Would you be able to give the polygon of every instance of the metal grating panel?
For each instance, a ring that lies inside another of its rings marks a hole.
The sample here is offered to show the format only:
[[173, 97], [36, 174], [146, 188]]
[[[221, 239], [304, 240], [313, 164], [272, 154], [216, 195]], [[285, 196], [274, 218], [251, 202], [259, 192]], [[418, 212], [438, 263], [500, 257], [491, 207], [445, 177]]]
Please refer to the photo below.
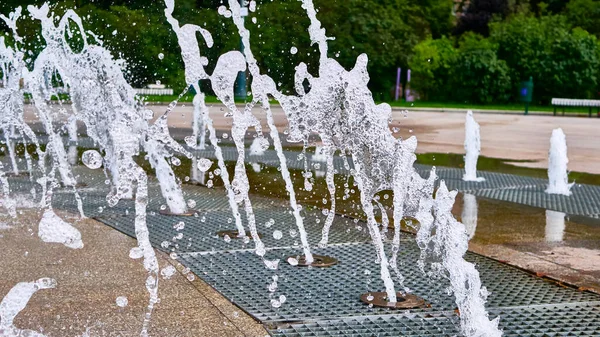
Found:
[[573, 215], [587, 215], [591, 216], [600, 212], [600, 187], [578, 185], [573, 187], [571, 196], [567, 196], [552, 194], [548, 194], [544, 192], [546, 185], [529, 188], [501, 189], [486, 189], [469, 191], [474, 195], [487, 198], [518, 203], [536, 207], [544, 208], [562, 212]]
[[[273, 329], [271, 333], [273, 337], [364, 336], [454, 336], [458, 335], [458, 317], [452, 313], [443, 312], [428, 315], [416, 314], [381, 316], [354, 317], [346, 319], [313, 322], [302, 324], [294, 324]], [[596, 336], [600, 336], [600, 302], [578, 304], [537, 306], [528, 308], [515, 308], [490, 311], [490, 317], [500, 316], [500, 327], [503, 331], [505, 337], [521, 337]]]
[[[326, 269], [293, 267], [282, 261], [276, 273], [279, 277], [277, 296], [283, 293], [287, 298], [285, 305], [278, 309], [271, 307], [266, 287], [271, 281], [273, 271], [266, 269], [259, 258], [251, 252], [240, 252], [197, 254], [185, 254], [180, 258], [185, 265], [227, 297], [258, 319], [264, 321], [285, 321], [289, 322], [360, 315], [377, 315], [390, 313], [389, 309], [370, 308], [357, 300], [360, 294], [369, 291], [381, 291], [384, 285], [379, 278], [379, 266], [375, 262], [375, 252], [371, 244], [361, 244], [343, 245], [314, 250], [316, 254], [332, 256], [340, 260], [340, 264]], [[476, 263], [483, 282], [491, 293], [487, 303], [488, 308], [553, 303], [567, 303], [600, 300], [600, 295], [564, 288], [516, 269], [474, 254], [467, 254], [467, 259]], [[419, 250], [414, 242], [404, 242], [399, 263], [407, 286], [417, 295], [422, 297], [432, 305], [430, 309], [412, 310], [412, 312], [425, 311], [454, 310], [454, 298], [445, 294], [446, 281], [431, 281], [418, 270], [416, 266]], [[293, 254], [300, 254], [299, 250], [281, 249], [268, 252], [268, 259], [281, 259]]]

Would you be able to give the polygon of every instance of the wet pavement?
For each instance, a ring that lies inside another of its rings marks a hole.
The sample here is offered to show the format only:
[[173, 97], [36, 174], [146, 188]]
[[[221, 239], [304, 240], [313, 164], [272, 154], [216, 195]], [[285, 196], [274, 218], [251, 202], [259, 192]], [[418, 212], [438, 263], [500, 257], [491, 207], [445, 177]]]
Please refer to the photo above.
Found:
[[[463, 194], [459, 194], [453, 210], [454, 215], [466, 225], [472, 236], [468, 247], [472, 251], [527, 270], [540, 276], [556, 280], [600, 293], [600, 220], [589, 218], [582, 222], [578, 222], [579, 218], [572, 219], [564, 213], [484, 198], [474, 198], [470, 194], [466, 199]], [[465, 212], [465, 207], [472, 212]], [[477, 211], [473, 214], [474, 205]]]
[[[26, 306], [16, 317], [14, 324], [17, 328], [33, 330], [48, 336], [134, 336], [140, 334], [148, 298], [144, 283], [147, 275], [140, 261], [129, 258], [129, 250], [136, 245], [136, 240], [91, 219], [82, 220], [70, 213], [58, 212], [61, 217], [72, 224], [81, 232], [84, 243], [83, 249], [71, 249], [59, 244], [44, 243], [37, 237], [37, 226], [42, 214], [36, 208], [21, 208], [17, 219], [0, 215], [0, 245], [2, 249], [0, 260], [0, 299], [19, 282], [30, 282], [46, 277], [56, 279], [56, 288], [37, 291]], [[241, 310], [233, 305], [200, 279], [175, 271], [173, 275], [159, 279], [159, 292], [160, 302], [153, 313], [150, 328], [151, 336], [246, 336], [251, 337], [268, 335], [262, 326]], [[177, 266], [180, 272], [183, 268], [176, 262], [158, 251], [160, 268], [167, 271], [169, 266]], [[121, 296], [127, 297], [128, 304], [124, 307], [117, 306], [116, 299]]]

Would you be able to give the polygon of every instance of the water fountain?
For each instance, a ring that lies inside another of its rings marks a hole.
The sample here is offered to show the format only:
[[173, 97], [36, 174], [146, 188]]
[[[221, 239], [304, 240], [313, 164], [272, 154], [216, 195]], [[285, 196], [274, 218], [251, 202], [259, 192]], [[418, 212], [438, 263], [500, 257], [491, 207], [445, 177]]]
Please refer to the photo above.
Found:
[[473, 117], [473, 113], [470, 109], [466, 114], [465, 131], [465, 140], [464, 145], [466, 153], [465, 156], [465, 173], [463, 177], [463, 181], [471, 181], [480, 182], [486, 179], [482, 177], [477, 177], [477, 163], [480, 152], [480, 127]]
[[[194, 123], [198, 126], [186, 142], [190, 146], [196, 146], [197, 136], [207, 129], [237, 228], [232, 237], [246, 238], [238, 206], [243, 205], [256, 254], [262, 258], [267, 268], [277, 270], [279, 260], [264, 260], [265, 247], [256, 228], [245, 164], [245, 134], [251, 128], [257, 132], [254, 154], [271, 146], [262, 131], [259, 119], [251, 113], [254, 106], [260, 106], [264, 113], [289, 197], [289, 203], [300, 237], [303, 255], [294, 258], [294, 265], [319, 266], [331, 265], [331, 260], [312, 254], [279, 133], [274, 121], [270, 99], [274, 98], [281, 104], [289, 123], [288, 142], [302, 142], [306, 150], [309, 135], [317, 133], [323, 144], [322, 154], [326, 162], [326, 183], [330, 194], [329, 211], [319, 243], [325, 248], [335, 212], [334, 154], [350, 155], [354, 165], [351, 174], [360, 191], [361, 205], [377, 256], [385, 292], [369, 292], [362, 297], [366, 303], [394, 308], [420, 306], [425, 303], [406, 288], [397, 261], [400, 250], [401, 220], [412, 217], [421, 225], [416, 237], [422, 256], [415, 262], [430, 278], [447, 278], [459, 312], [462, 332], [467, 336], [499, 336], [498, 319], [490, 320], [484, 306], [487, 294], [474, 265], [464, 260], [468, 239], [464, 225], [455, 220], [450, 212], [457, 192], [448, 191], [444, 182], [440, 182], [434, 197], [437, 176], [434, 168], [425, 180], [413, 168], [417, 138], [396, 139], [389, 128], [392, 117], [391, 107], [386, 104], [376, 104], [368, 88], [367, 55], [360, 55], [350, 72], [328, 55], [328, 37], [319, 20], [312, 0], [301, 0], [310, 22], [308, 29], [311, 41], [319, 47], [318, 77], [309, 73], [305, 63], [299, 64], [295, 75], [296, 94], [287, 95], [278, 90], [273, 79], [261, 72], [250, 45], [250, 32], [245, 28], [238, 0], [230, 0], [218, 10], [221, 15], [232, 18], [242, 38], [245, 53], [229, 52], [220, 56], [212, 74], [208, 75], [203, 68], [209, 61], [200, 55], [196, 32], [200, 32], [209, 47], [213, 46], [211, 34], [199, 26], [188, 24], [181, 26], [173, 16], [174, 0], [165, 0], [165, 15], [177, 36], [185, 66], [186, 82], [196, 90]], [[44, 168], [47, 153], [52, 161], [51, 169], [39, 180], [43, 187], [44, 206], [50, 211], [52, 192], [56, 185], [56, 175], [77, 194], [76, 185], [62, 139], [55, 127], [57, 109], [47, 103], [57, 92], [48, 78], [57, 75], [70, 91], [74, 119], [84, 123], [88, 134], [105, 155], [93, 150], [82, 156], [82, 163], [95, 170], [103, 164], [112, 179], [113, 189], [106, 198], [110, 206], [135, 195], [135, 231], [139, 245], [131, 250], [131, 257], [143, 258], [148, 275], [145, 284], [150, 297], [141, 334], [147, 336], [152, 311], [158, 300], [158, 263], [150, 242], [146, 219], [148, 200], [147, 174], [133, 159], [144, 150], [159, 179], [160, 187], [172, 214], [186, 214], [187, 208], [180, 185], [170, 165], [177, 165], [176, 152], [192, 159], [192, 154], [169, 136], [166, 117], [178, 102], [173, 102], [164, 114], [153, 123], [149, 122], [153, 116], [136, 98], [133, 90], [125, 81], [119, 64], [103, 46], [98, 37], [86, 32], [78, 15], [69, 9], [61, 19], [49, 14], [49, 5], [39, 7], [29, 6], [28, 10], [42, 25], [42, 34], [47, 45], [37, 58], [32, 71], [25, 74], [25, 81], [49, 138], [47, 149], [40, 153], [39, 165]], [[200, 80], [210, 81], [213, 91], [225, 106], [233, 122], [231, 133], [238, 153], [233, 178], [229, 176], [215, 130], [199, 85]], [[388, 226], [389, 218], [379, 224], [375, 216], [376, 193], [393, 190], [393, 235], [389, 257], [380, 226]], [[233, 101], [233, 86], [238, 72], [249, 69], [253, 100], [240, 110]], [[69, 27], [74, 22], [83, 46], [74, 51], [66, 37], [72, 37]], [[67, 241], [61, 243], [78, 248], [79, 242], [76, 234], [65, 230]], [[204, 173], [213, 164], [202, 158], [195, 158], [198, 168]], [[303, 84], [307, 80], [311, 91], [306, 91]], [[275, 274], [273, 288], [278, 287]]]
[[[443, 182], [438, 190], [436, 199], [432, 198], [435, 175], [432, 171], [429, 179], [424, 180], [417, 174], [412, 166], [415, 160], [416, 138], [404, 140], [394, 138], [388, 126], [391, 110], [388, 104], [375, 105], [368, 89], [367, 55], [360, 55], [354, 68], [348, 72], [335, 61], [327, 57], [327, 37], [317, 18], [313, 3], [309, 0], [301, 1], [311, 21], [309, 32], [312, 42], [318, 45], [320, 54], [319, 77], [308, 74], [306, 65], [299, 64], [295, 77], [297, 96], [288, 96], [278, 91], [273, 80], [260, 72], [250, 46], [250, 35], [240, 15], [240, 5], [236, 0], [229, 0], [229, 8], [221, 7], [218, 12], [227, 17], [231, 16], [239, 31], [245, 48], [245, 60], [252, 76], [253, 104], [260, 103], [266, 113], [275, 147], [280, 157], [282, 172], [287, 184], [289, 175], [281, 150], [278, 132], [273, 123], [269, 105], [269, 95], [281, 103], [289, 122], [288, 142], [307, 142], [308, 134], [317, 133], [322, 140], [328, 160], [327, 181], [333, 201], [336, 188], [333, 184], [333, 156], [336, 151], [351, 154], [355, 167], [352, 173], [361, 191], [361, 203], [368, 220], [368, 225], [377, 253], [386, 292], [366, 297], [382, 298], [385, 306], [395, 307], [409, 298], [403, 293], [396, 293], [389, 270], [390, 264], [401, 281], [401, 275], [395, 266], [400, 243], [400, 221], [406, 215], [413, 215], [421, 224], [418, 239], [422, 252], [421, 266], [432, 276], [449, 277], [460, 311], [463, 330], [469, 336], [478, 334], [499, 335], [497, 320], [489, 321], [484, 306], [486, 291], [481, 285], [478, 274], [473, 265], [463, 260], [462, 256], [466, 251], [466, 237], [463, 225], [454, 220], [450, 213], [455, 194], [447, 191]], [[372, 200], [377, 192], [387, 189], [394, 190], [394, 235], [391, 259], [386, 256], [383, 240], [374, 217]], [[225, 69], [219, 80], [246, 68], [239, 63], [242, 55], [231, 53], [221, 56], [220, 61], [225, 57], [236, 67], [233, 71]], [[215, 91], [233, 113], [235, 129], [237, 109], [231, 103], [231, 96], [222, 96], [223, 85], [219, 85]], [[305, 251], [305, 259], [309, 259], [305, 232], [301, 222], [297, 222]], [[296, 215], [297, 209], [292, 186], [289, 182], [286, 187], [290, 193], [290, 203]], [[440, 259], [443, 269], [435, 262], [429, 270], [424, 260]], [[228, 87], [227, 92], [232, 92], [233, 79], [229, 76], [229, 81], [219, 81]], [[322, 244], [327, 245], [327, 228], [332, 221], [326, 221]], [[408, 204], [418, 211], [413, 214], [405, 214], [404, 209]], [[311, 90], [307, 93], [301, 84], [308, 79]], [[166, 1], [169, 15], [172, 11], [173, 1]], [[220, 73], [218, 61], [212, 80]], [[245, 127], [253, 123], [253, 116], [249, 116], [251, 122], [241, 125]], [[454, 249], [457, 243], [461, 243], [461, 249]], [[334, 212], [334, 205], [332, 201], [330, 214]], [[180, 42], [180, 47], [189, 44]], [[365, 125], [364, 120], [373, 121]], [[187, 53], [183, 50], [184, 59]]]
[[559, 194], [568, 196], [572, 194], [570, 190], [574, 183], [568, 183], [568, 173], [567, 166], [568, 162], [566, 138], [564, 133], [561, 128], [558, 128], [553, 130], [550, 142], [550, 147], [548, 161], [548, 172], [549, 184], [546, 190], [546, 193], [551, 194]]

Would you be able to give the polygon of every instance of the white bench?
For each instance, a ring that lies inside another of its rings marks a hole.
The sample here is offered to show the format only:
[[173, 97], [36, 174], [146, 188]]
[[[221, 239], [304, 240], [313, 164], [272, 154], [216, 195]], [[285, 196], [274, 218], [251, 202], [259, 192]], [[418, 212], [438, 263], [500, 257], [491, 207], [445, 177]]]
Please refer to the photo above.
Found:
[[600, 118], [600, 100], [580, 99], [553, 98], [551, 103], [554, 107], [554, 115], [556, 115], [556, 107], [563, 107], [563, 112], [562, 111], [563, 117], [565, 112], [564, 107], [587, 107], [589, 112], [589, 118], [592, 114], [592, 108], [597, 108], [598, 115]]
[[155, 95], [159, 96], [168, 95], [173, 95], [173, 89], [166, 88], [162, 89], [152, 88], [136, 88], [138, 89], [134, 89], [138, 95]]

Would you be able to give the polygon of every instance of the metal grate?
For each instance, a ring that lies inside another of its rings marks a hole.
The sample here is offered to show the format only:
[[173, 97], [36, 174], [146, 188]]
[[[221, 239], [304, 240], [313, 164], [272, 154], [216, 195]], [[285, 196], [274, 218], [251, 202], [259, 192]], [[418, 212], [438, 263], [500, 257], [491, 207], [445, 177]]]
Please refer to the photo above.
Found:
[[[381, 291], [384, 285], [379, 278], [379, 266], [375, 261], [375, 253], [371, 244], [363, 243], [337, 246], [313, 250], [316, 254], [332, 256], [340, 261], [338, 265], [325, 269], [293, 267], [282, 261], [276, 273], [279, 277], [277, 297], [282, 294], [288, 298], [285, 305], [277, 309], [271, 307], [266, 285], [271, 282], [273, 271], [266, 269], [260, 259], [251, 252], [240, 252], [193, 254], [182, 255], [182, 262], [198, 275], [234, 302], [258, 319], [264, 321], [283, 321], [288, 322], [336, 318], [347, 316], [391, 314], [390, 309], [370, 308], [358, 300], [359, 295], [368, 291]], [[474, 254], [468, 254], [467, 259], [477, 264], [483, 282], [491, 293], [487, 303], [488, 308], [555, 303], [567, 303], [600, 300], [598, 295], [569, 288], [559, 287], [552, 283], [513, 268]], [[430, 280], [419, 271], [416, 266], [419, 250], [413, 241], [403, 243], [399, 262], [407, 287], [432, 305], [429, 309], [412, 310], [412, 312], [425, 311], [454, 310], [454, 298], [445, 294], [446, 281]], [[293, 254], [300, 254], [300, 250], [286, 249], [269, 251], [267, 259], [282, 259]]]
[[[293, 324], [272, 329], [271, 333], [273, 337], [346, 336], [454, 336], [459, 335], [458, 326], [458, 317], [452, 313], [443, 312], [432, 314], [411, 314], [387, 316], [371, 316], [313, 322], [301, 324]], [[525, 336], [538, 337], [571, 336], [600, 336], [600, 302], [590, 303], [559, 305], [548, 305], [525, 308], [514, 308], [490, 311], [490, 317], [500, 316], [500, 326], [505, 337], [521, 337]]]
[[594, 214], [600, 213], [600, 187], [579, 185], [573, 187], [571, 196], [567, 196], [552, 194], [548, 194], [544, 192], [546, 185], [527, 188], [503, 189], [486, 189], [469, 191], [474, 195], [487, 198], [518, 203], [536, 207], [544, 208], [562, 212], [573, 215], [585, 215], [593, 217]]

